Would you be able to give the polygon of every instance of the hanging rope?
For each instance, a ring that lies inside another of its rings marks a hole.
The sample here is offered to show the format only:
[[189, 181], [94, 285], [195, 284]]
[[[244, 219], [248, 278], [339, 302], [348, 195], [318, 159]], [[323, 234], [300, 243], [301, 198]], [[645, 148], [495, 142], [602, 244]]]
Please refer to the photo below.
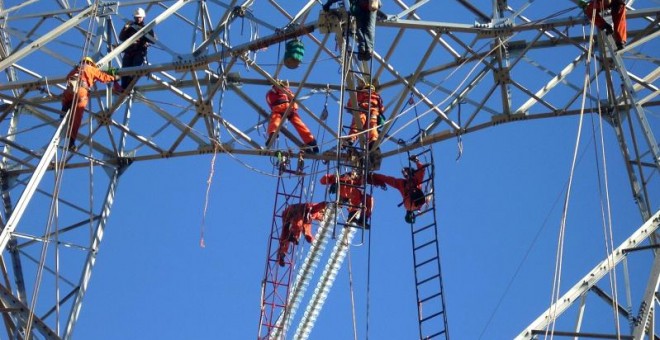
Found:
[[552, 292], [551, 296], [550, 307], [555, 306], [555, 308], [549, 311], [552, 322], [545, 328], [545, 338], [550, 334], [554, 334], [555, 324], [556, 326], [556, 302], [558, 302], [560, 295], [561, 276], [563, 261], [564, 241], [566, 229], [566, 223], [568, 212], [568, 205], [570, 197], [579, 147], [582, 128], [584, 117], [584, 111], [586, 99], [587, 89], [589, 81], [589, 66], [591, 62], [591, 56], [593, 45], [593, 31], [594, 33], [593, 16], [592, 21], [589, 43], [588, 54], [585, 62], [587, 67], [584, 75], [581, 107], [577, 134], [574, 149], [573, 157], [569, 174], [569, 179], [563, 206], [562, 215], [560, 225], [554, 271]]
[[205, 195], [203, 211], [202, 220], [200, 230], [200, 248], [205, 248], [205, 239], [206, 213], [207, 215], [211, 187], [215, 170], [215, 164], [218, 152], [218, 147], [214, 145], [214, 150], [210, 168], [209, 175], [206, 182], [207, 186], [206, 188]]
[[457, 162], [461, 157], [463, 152], [462, 133], [461, 111], [462, 104], [464, 104], [467, 102], [463, 100], [459, 100], [458, 105], [458, 124], [460, 129], [457, 132], [457, 145], [458, 153], [456, 159]]

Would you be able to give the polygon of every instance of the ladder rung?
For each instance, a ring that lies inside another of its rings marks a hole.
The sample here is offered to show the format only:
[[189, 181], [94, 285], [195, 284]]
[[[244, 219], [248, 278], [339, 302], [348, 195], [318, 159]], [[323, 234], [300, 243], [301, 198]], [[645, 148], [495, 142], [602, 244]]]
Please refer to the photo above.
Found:
[[[352, 73], [361, 74], [365, 75], [366, 74], [370, 74], [370, 72], [356, 71], [352, 69], [347, 70]], [[358, 53], [356, 52], [351, 52], [354, 53]]]
[[439, 332], [438, 332], [432, 335], [423, 337], [423, 339], [431, 339], [435, 337], [446, 333], [446, 330], [444, 330]]
[[438, 293], [434, 294], [430, 296], [419, 301], [421, 303], [427, 302], [428, 301], [432, 299], [441, 295], [441, 293]]
[[433, 226], [435, 226], [435, 223], [432, 223], [430, 224], [414, 231], [413, 230], [413, 234], [415, 234], [419, 232], [423, 231]]
[[418, 251], [418, 250], [423, 248], [434, 243], [437, 243], [437, 240], [432, 240], [430, 241], [429, 241], [421, 245], [414, 248], [414, 251]]
[[441, 311], [436, 313], [435, 313], [431, 315], [420, 320], [422, 323], [438, 316], [443, 314], [444, 312], [445, 311]]
[[434, 256], [436, 257], [433, 257], [425, 261], [415, 265], [415, 268], [419, 268], [419, 267], [431, 262], [438, 259], [438, 256]]
[[418, 286], [423, 284], [427, 282], [436, 278], [439, 278], [440, 276], [440, 274], [435, 274], [437, 275], [434, 275], [430, 277], [418, 282], [417, 285]]

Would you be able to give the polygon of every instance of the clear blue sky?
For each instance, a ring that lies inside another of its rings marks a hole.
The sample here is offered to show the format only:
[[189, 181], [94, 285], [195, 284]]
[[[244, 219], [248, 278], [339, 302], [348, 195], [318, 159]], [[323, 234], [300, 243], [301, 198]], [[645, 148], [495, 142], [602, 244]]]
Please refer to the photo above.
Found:
[[[217, 157], [205, 227], [205, 249], [199, 246], [206, 186], [211, 166], [211, 155], [134, 163], [122, 177], [74, 338], [82, 339], [251, 339], [257, 335], [261, 289], [276, 186], [268, 158], [240, 156], [240, 162], [224, 154]], [[505, 124], [463, 136], [463, 155], [457, 160], [457, 142], [453, 139], [432, 146], [436, 164], [436, 203], [445, 294], [451, 339], [512, 339], [549, 306], [561, 214], [580, 118], [575, 116]], [[369, 298], [369, 339], [414, 339], [418, 334], [409, 227], [404, 221], [397, 191], [374, 189], [376, 204], [371, 223], [371, 246], [352, 247], [350, 256], [356, 314], [352, 315], [347, 258], [313, 331], [311, 339], [351, 339], [353, 316], [358, 324], [358, 338], [366, 339], [366, 302]], [[598, 175], [603, 169], [594, 155], [600, 152], [594, 117], [585, 116], [568, 215], [562, 293], [605, 257]], [[621, 154], [609, 125], [604, 132], [615, 247], [643, 222], [633, 201]], [[476, 17], [453, 3], [447, 5], [432, 1], [422, 7], [423, 20], [473, 24]], [[223, 114], [231, 121], [250, 126], [258, 120], [252, 109], [228, 95]], [[574, 6], [570, 1], [535, 2], [524, 13], [531, 18], [541, 18]], [[181, 42], [175, 27], [164, 25], [155, 29], [160, 40], [176, 51], [189, 52], [190, 42]], [[471, 74], [466, 67], [453, 76], [448, 72], [431, 79], [451, 89]], [[404, 154], [384, 160], [380, 173], [398, 176], [407, 159]], [[238, 44], [247, 39], [248, 25], [238, 20], [232, 26], [232, 43]], [[327, 59], [316, 65], [335, 84], [339, 78], [337, 64]], [[377, 28], [376, 52], [385, 52], [393, 29]], [[277, 45], [259, 54], [257, 60], [264, 64], [277, 64]], [[401, 42], [400, 49], [411, 48], [413, 57], [421, 57], [426, 48], [413, 39]], [[149, 54], [151, 63], [168, 63], [172, 58], [154, 47]], [[406, 74], [415, 68], [398, 53], [393, 63]], [[303, 69], [282, 71], [281, 77], [296, 81], [304, 74]], [[324, 101], [318, 95], [306, 103], [319, 115]], [[441, 65], [450, 61], [446, 54], [437, 51], [429, 65]], [[264, 105], [265, 86], [250, 93], [258, 104]], [[150, 124], [139, 117], [150, 114], [137, 104], [135, 124]], [[329, 124], [336, 126], [337, 103], [331, 102]], [[492, 1], [471, 1], [489, 15]], [[252, 69], [236, 66], [246, 77], [258, 77]], [[385, 12], [396, 14], [394, 3], [385, 0]], [[317, 188], [313, 201], [324, 200], [322, 188]], [[556, 72], [565, 66], [564, 62], [547, 64]], [[147, 22], [162, 10], [156, 8], [147, 12]], [[433, 101], [441, 102], [447, 94], [434, 93]], [[393, 92], [385, 94], [388, 107], [392, 107]], [[132, 9], [122, 8], [120, 14], [128, 18]], [[517, 92], [513, 94], [518, 106], [524, 101]], [[510, 1], [511, 6], [519, 9], [523, 1]], [[60, 70], [48, 70], [47, 74], [64, 75]], [[564, 16], [580, 16], [577, 8]], [[398, 137], [410, 138], [410, 128]], [[548, 79], [530, 79], [543, 85]], [[322, 82], [317, 73], [312, 81]], [[261, 30], [261, 37], [273, 33]], [[372, 278], [367, 288], [367, 272]]]

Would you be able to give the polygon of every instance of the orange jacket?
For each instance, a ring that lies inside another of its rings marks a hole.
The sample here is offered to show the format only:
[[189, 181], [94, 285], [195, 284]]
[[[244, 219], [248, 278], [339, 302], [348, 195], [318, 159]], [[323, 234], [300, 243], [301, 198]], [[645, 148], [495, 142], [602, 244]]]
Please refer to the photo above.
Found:
[[403, 205], [407, 211], [411, 211], [420, 209], [422, 205], [413, 203], [412, 192], [416, 189], [421, 190], [421, 184], [424, 179], [425, 171], [422, 169], [426, 166], [418, 161], [416, 162], [417, 168], [411, 178], [396, 178], [376, 173], [370, 174], [367, 178], [367, 183], [379, 186], [388, 185], [398, 190], [403, 199]]
[[[372, 111], [377, 109], [378, 113], [383, 113], [385, 110], [381, 96], [375, 91], [371, 91], [371, 96], [368, 90], [359, 90], [356, 95], [358, 104], [360, 108], [365, 109], [369, 109], [369, 106]], [[348, 109], [350, 110], [352, 107], [352, 102], [350, 99], [348, 102]]]
[[94, 85], [96, 81], [100, 81], [104, 83], [111, 82], [115, 80], [115, 76], [114, 76], [102, 71], [98, 68], [94, 66], [87, 64], [83, 64], [79, 66], [77, 66], [67, 74], [67, 80], [79, 80], [80, 82], [79, 86], [88, 89]]
[[[276, 111], [284, 111], [289, 105], [292, 102], [293, 94], [288, 87], [283, 87], [280, 89], [274, 86], [266, 93], [266, 100], [271, 110]], [[294, 101], [292, 105], [292, 110], [297, 110], [298, 106]]]

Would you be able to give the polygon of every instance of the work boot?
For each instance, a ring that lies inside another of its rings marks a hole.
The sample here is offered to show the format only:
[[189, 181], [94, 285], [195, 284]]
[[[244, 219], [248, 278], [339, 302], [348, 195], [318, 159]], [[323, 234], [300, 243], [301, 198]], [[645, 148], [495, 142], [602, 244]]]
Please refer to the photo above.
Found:
[[602, 29], [605, 31], [606, 35], [612, 35], [613, 33], [613, 29], [611, 25], [610, 24], [606, 24], [606, 26]]
[[363, 51], [365, 52], [359, 52], [358, 55], [358, 60], [363, 61], [367, 61], [371, 59], [371, 53], [369, 52]]
[[616, 42], [616, 44], [617, 50], [621, 50], [625, 48], [625, 42]]
[[319, 153], [319, 149], [316, 140], [312, 140], [312, 141], [306, 144], [305, 153], [310, 153], [317, 154]]
[[267, 139], [265, 143], [265, 145], [267, 148], [273, 138], [273, 134], [274, 135], [272, 132], [271, 134], [269, 134]]
[[347, 222], [352, 223], [358, 224], [358, 220], [360, 219], [360, 212], [356, 210], [357, 211], [353, 211], [349, 212], [347, 220]]
[[72, 152], [76, 152], [77, 151], [77, 147], [74, 142], [71, 142], [68, 147], [68, 150]]
[[290, 234], [288, 240], [290, 242], [294, 243], [296, 245], [300, 244], [299, 243], [298, 239], [292, 234]]
[[278, 253], [278, 263], [280, 267], [284, 267], [286, 263], [285, 262], [285, 255], [280, 253], [279, 255]]

